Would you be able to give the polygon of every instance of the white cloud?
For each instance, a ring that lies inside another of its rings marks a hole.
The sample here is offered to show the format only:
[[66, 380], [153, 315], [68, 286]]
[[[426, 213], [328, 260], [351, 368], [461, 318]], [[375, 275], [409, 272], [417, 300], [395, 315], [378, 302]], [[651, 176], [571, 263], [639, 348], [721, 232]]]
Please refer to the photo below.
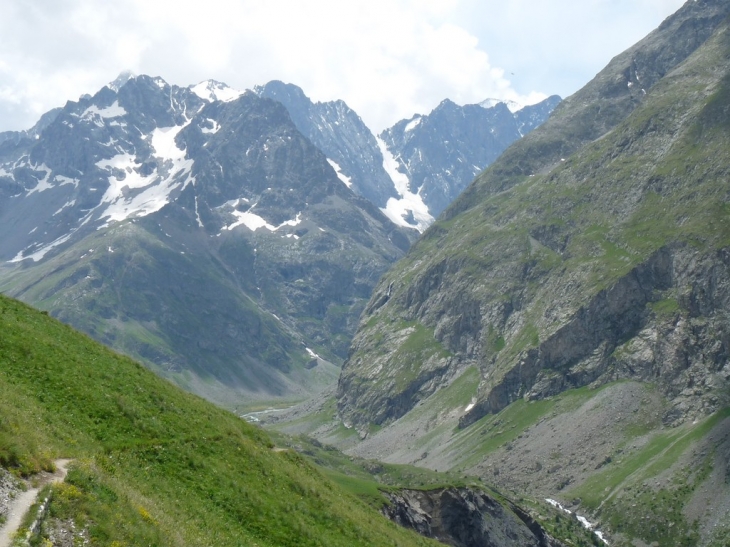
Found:
[[570, 93], [596, 73], [610, 57], [637, 40], [682, 3], [678, 0], [588, 0], [578, 3], [566, 0], [356, 0], [342, 1], [246, 0], [167, 1], [161, 0], [118, 0], [109, 3], [92, 0], [32, 0], [30, 2], [0, 2], [0, 117], [4, 130], [30, 127], [42, 113], [84, 93], [93, 93], [124, 69], [159, 76], [177, 85], [189, 85], [211, 77], [240, 89], [278, 79], [297, 84], [315, 100], [344, 99], [377, 131], [416, 112], [426, 113], [446, 97], [460, 103], [476, 102], [488, 97], [535, 101], [553, 92]]

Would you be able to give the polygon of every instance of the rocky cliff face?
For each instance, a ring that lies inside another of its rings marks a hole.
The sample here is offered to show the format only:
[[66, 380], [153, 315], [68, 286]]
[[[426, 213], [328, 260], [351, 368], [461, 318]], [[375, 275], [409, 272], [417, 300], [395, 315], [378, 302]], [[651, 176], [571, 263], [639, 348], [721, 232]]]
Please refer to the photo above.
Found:
[[561, 327], [538, 345], [520, 354], [516, 366], [510, 370], [490, 389], [485, 399], [459, 421], [462, 426], [469, 425], [487, 413], [495, 413], [519, 398], [530, 400], [553, 396], [565, 390], [595, 383], [601, 384], [620, 379], [632, 379], [659, 384], [673, 403], [664, 416], [665, 423], [712, 413], [728, 404], [727, 390], [730, 385], [730, 328], [726, 319], [730, 305], [730, 249], [726, 248], [705, 255], [685, 246], [661, 249], [610, 287], [599, 292]]
[[357, 114], [342, 101], [322, 102], [313, 103], [298, 86], [277, 81], [272, 81], [261, 87], [257, 87], [255, 91], [260, 95], [280, 102], [286, 107], [298, 129], [316, 146], [323, 151], [343, 182], [356, 193], [364, 197], [379, 207], [385, 207], [389, 199], [398, 197], [393, 182], [383, 166], [383, 156], [372, 133]]
[[558, 547], [564, 545], [550, 536], [538, 523], [523, 510], [515, 506], [506, 507], [485, 493], [468, 488], [447, 488], [428, 491], [412, 490], [402, 490], [396, 493], [387, 494], [391, 504], [382, 509], [384, 514], [399, 525], [412, 529], [423, 535], [455, 547], [505, 547], [510, 546], [533, 547]]
[[399, 265], [382, 279], [366, 309], [338, 387], [338, 410], [344, 422], [362, 429], [396, 420], [473, 364], [481, 370], [481, 382], [475, 403], [461, 420], [462, 427], [521, 398], [546, 398], [567, 388], [629, 377], [658, 383], [673, 402], [667, 422], [714, 410], [727, 403], [727, 249], [730, 244], [727, 209], [730, 198], [725, 181], [728, 135], [724, 107], [728, 86], [726, 2], [690, 2], [647, 38], [617, 58], [585, 88], [561, 104], [548, 122], [510, 148], [493, 166], [486, 170], [425, 234]]

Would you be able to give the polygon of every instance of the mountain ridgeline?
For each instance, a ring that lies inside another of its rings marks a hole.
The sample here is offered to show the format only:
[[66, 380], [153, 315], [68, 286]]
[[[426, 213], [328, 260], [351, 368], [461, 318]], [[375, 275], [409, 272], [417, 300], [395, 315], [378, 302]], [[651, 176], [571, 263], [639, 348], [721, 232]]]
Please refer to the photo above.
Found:
[[[408, 207], [389, 208], [389, 203], [402, 203], [407, 189], [398, 189], [386, 167], [396, 165], [392, 155], [344, 102], [312, 103], [297, 86], [273, 82], [243, 94], [213, 80], [183, 89], [158, 78], [125, 74], [101, 90], [46, 114], [32, 130], [0, 134], [0, 223], [4, 236], [0, 242], [0, 290], [38, 306], [105, 343], [144, 362], [183, 387], [223, 404], [278, 399], [301, 399], [335, 381], [363, 309], [379, 277], [395, 262], [433, 219], [425, 205], [417, 223]], [[442, 122], [445, 143], [457, 128]], [[489, 115], [463, 123], [490, 123]], [[474, 108], [487, 113], [504, 105]]]
[[[730, 3], [716, 0], [690, 1], [638, 44], [618, 56], [585, 87], [559, 105], [546, 123], [508, 148], [447, 209], [379, 283], [366, 308], [341, 375], [336, 396], [338, 419], [359, 433], [359, 443], [343, 444], [359, 455], [385, 454], [387, 460], [474, 471], [501, 485], [543, 496], [555, 495], [600, 517], [622, 542], [722, 545], [728, 529], [711, 524], [727, 518], [729, 463], [727, 409], [730, 404], [730, 192], [726, 174], [730, 163]], [[337, 438], [331, 431], [320, 431], [322, 438]]]
[[386, 147], [397, 160], [399, 171], [408, 176], [410, 190], [421, 197], [431, 214], [436, 217], [463, 191], [474, 178], [493, 162], [513, 143], [526, 135], [545, 121], [561, 100], [559, 96], [552, 96], [537, 104], [523, 107], [512, 112], [506, 103], [490, 101], [484, 104], [460, 106], [447, 99], [428, 115], [417, 115], [408, 120], [402, 120], [379, 135]]
[[458, 105], [446, 99], [428, 115], [415, 115], [374, 136], [356, 113], [342, 101], [313, 103], [296, 85], [273, 81], [254, 90], [260, 95], [279, 101], [287, 107], [297, 128], [325, 153], [342, 180], [358, 194], [373, 202], [396, 224], [423, 231], [485, 167], [492, 163], [508, 146], [543, 123], [561, 100], [559, 96], [552, 96], [534, 105], [508, 108], [506, 103], [494, 100], [472, 105]]

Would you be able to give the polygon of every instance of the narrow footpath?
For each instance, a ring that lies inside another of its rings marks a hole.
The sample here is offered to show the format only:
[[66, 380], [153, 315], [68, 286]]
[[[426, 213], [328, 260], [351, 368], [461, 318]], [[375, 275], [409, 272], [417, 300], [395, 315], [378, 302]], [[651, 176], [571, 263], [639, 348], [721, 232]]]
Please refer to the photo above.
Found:
[[5, 524], [0, 529], [0, 547], [11, 547], [13, 537], [19, 528], [25, 515], [36, 500], [40, 490], [47, 484], [63, 482], [67, 473], [67, 468], [71, 460], [59, 459], [54, 462], [56, 468], [56, 472], [52, 474], [48, 474], [40, 482], [36, 488], [29, 488], [28, 490], [21, 492], [12, 500]]

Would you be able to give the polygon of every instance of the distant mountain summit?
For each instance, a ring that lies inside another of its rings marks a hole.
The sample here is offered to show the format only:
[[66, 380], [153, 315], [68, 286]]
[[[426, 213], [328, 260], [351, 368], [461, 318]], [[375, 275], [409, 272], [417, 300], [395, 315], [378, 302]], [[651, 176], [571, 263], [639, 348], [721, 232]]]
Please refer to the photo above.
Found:
[[189, 89], [199, 97], [209, 102], [221, 101], [228, 102], [233, 100], [241, 96], [243, 92], [234, 89], [226, 84], [212, 80], [206, 80], [196, 85], [190, 86]]
[[132, 71], [126, 70], [119, 74], [119, 76], [113, 81], [106, 85], [115, 92], [117, 92], [131, 79], [135, 78], [136, 76]]
[[493, 98], [489, 98], [476, 104], [482, 107], [487, 109], [492, 108], [501, 103], [506, 105], [511, 112], [515, 113], [525, 107], [525, 105], [514, 101], [508, 100], [502, 100]]
[[287, 108], [297, 128], [323, 152], [343, 183], [355, 192], [382, 208], [389, 198], [398, 196], [392, 181], [383, 166], [383, 157], [372, 133], [359, 116], [342, 101], [320, 102], [313, 103], [298, 86], [277, 81], [273, 81], [254, 89], [257, 94], [280, 102]]
[[[535, 105], [518, 108], [518, 104], [501, 102], [491, 99], [479, 104], [460, 106], [447, 99], [442, 102], [428, 115], [416, 115], [407, 120], [403, 120], [381, 133], [379, 137], [392, 158], [391, 175], [393, 179], [402, 179], [405, 189], [401, 195], [424, 206], [432, 217], [438, 216], [480, 172], [496, 160], [507, 147], [543, 123], [562, 99], [557, 96], [552, 96]], [[409, 208], [395, 201], [385, 206], [394, 222], [406, 215]]]
[[343, 183], [378, 206], [397, 225], [424, 231], [440, 213], [466, 186], [474, 177], [493, 161], [513, 142], [525, 135], [545, 121], [561, 99], [555, 95], [536, 105], [523, 107], [511, 102], [505, 103], [491, 98], [479, 105], [460, 106], [448, 100], [443, 101], [430, 115], [417, 115], [408, 120], [402, 120], [376, 137], [353, 110], [342, 101], [312, 102], [298, 86], [272, 81], [253, 90], [258, 94], [278, 101], [285, 105], [298, 129], [326, 154]]

